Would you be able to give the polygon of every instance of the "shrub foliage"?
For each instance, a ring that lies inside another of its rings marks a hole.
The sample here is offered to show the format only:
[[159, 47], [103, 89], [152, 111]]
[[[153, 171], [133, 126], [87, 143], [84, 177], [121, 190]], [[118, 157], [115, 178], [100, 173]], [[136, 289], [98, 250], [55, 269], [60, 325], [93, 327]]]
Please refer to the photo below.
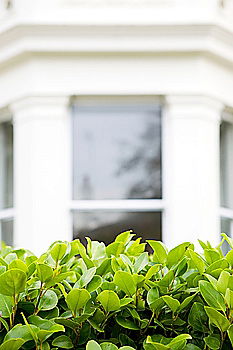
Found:
[[[216, 249], [209, 244], [199, 241], [204, 253], [195, 252], [193, 244], [185, 242], [168, 251], [162, 242], [152, 240], [142, 243], [140, 239], [134, 240], [131, 230], [118, 235], [114, 242], [106, 246], [102, 243], [87, 238], [87, 248], [78, 240], [67, 242], [56, 241], [43, 255], [38, 258], [30, 252], [23, 249], [2, 248], [0, 259], [0, 350], [35, 349], [73, 349], [102, 350], [128, 350], [132, 349], [157, 350], [233, 349], [233, 249], [223, 256], [221, 245], [225, 240], [233, 248], [233, 241], [224, 234], [222, 242]], [[146, 252], [146, 246], [151, 248], [153, 253]]]

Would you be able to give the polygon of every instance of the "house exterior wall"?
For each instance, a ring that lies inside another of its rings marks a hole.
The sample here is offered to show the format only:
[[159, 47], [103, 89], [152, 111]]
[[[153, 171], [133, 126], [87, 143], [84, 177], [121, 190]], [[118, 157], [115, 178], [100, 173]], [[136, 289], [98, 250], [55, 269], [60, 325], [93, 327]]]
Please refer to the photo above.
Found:
[[14, 234], [16, 246], [24, 246], [38, 253], [55, 239], [72, 239], [71, 210], [71, 138], [69, 105], [72, 96], [109, 96], [156, 96], [161, 99], [163, 106], [163, 189], [164, 194], [163, 229], [163, 239], [169, 247], [184, 240], [210, 239], [215, 243], [220, 241], [219, 150], [219, 127], [223, 111], [233, 108], [233, 27], [231, 17], [233, 10], [232, 1], [202, 0], [65, 0], [13, 0], [10, 7], [5, 9], [6, 2], [2, 0], [0, 32], [0, 120], [8, 115], [13, 118], [15, 134], [14, 147]]

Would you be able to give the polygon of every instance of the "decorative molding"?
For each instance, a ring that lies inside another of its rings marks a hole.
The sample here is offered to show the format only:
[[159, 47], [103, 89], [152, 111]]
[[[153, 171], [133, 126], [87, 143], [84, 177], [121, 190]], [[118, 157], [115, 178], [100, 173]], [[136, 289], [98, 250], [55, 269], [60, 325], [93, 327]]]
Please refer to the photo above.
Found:
[[61, 52], [64, 55], [80, 53], [116, 53], [120, 54], [127, 53], [136, 53], [140, 54], [157, 53], [177, 54], [190, 53], [202, 54], [215, 57], [233, 66], [233, 33], [220, 25], [136, 25], [132, 26], [126, 25], [72, 25], [68, 26], [64, 25], [28, 25], [16, 25], [0, 33], [0, 67], [6, 65], [13, 59], [30, 55], [45, 54], [49, 54]]
[[175, 1], [173, 0], [70, 0], [69, 3], [70, 5], [84, 7], [100, 7], [98, 6], [105, 7], [135, 7], [133, 6], [142, 7], [156, 7], [159, 5], [163, 5], [170, 4]]

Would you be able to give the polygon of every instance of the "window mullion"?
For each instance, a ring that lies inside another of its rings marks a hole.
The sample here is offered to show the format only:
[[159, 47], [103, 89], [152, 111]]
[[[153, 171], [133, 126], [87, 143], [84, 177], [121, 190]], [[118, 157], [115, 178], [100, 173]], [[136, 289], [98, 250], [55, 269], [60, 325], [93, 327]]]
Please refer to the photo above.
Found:
[[0, 220], [9, 219], [13, 218], [14, 216], [14, 208], [8, 208], [6, 209], [0, 210]]
[[75, 200], [70, 202], [70, 208], [73, 210], [86, 211], [93, 210], [122, 211], [122, 210], [127, 211], [160, 211], [164, 209], [164, 200]]

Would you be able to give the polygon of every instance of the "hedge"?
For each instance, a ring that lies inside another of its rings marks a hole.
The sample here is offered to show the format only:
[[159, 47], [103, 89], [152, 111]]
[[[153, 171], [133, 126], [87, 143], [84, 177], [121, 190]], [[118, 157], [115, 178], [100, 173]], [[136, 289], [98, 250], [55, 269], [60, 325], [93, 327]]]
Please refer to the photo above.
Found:
[[[38, 258], [27, 250], [4, 247], [0, 254], [0, 350], [35, 349], [53, 349], [124, 350], [140, 349], [149, 350], [164, 350], [233, 349], [233, 249], [224, 255], [221, 249], [222, 244], [225, 240], [233, 248], [233, 240], [224, 234], [221, 244], [214, 249], [209, 242], [200, 242], [203, 252], [198, 253], [190, 242], [185, 242], [168, 251], [162, 242], [152, 240], [142, 243], [140, 238], [136, 239], [130, 230], [117, 236], [114, 242], [106, 246], [103, 242], [91, 241], [88, 237], [86, 248], [78, 239], [71, 242], [58, 241], [52, 244], [46, 252]], [[153, 252], [148, 254], [148, 248]]]

